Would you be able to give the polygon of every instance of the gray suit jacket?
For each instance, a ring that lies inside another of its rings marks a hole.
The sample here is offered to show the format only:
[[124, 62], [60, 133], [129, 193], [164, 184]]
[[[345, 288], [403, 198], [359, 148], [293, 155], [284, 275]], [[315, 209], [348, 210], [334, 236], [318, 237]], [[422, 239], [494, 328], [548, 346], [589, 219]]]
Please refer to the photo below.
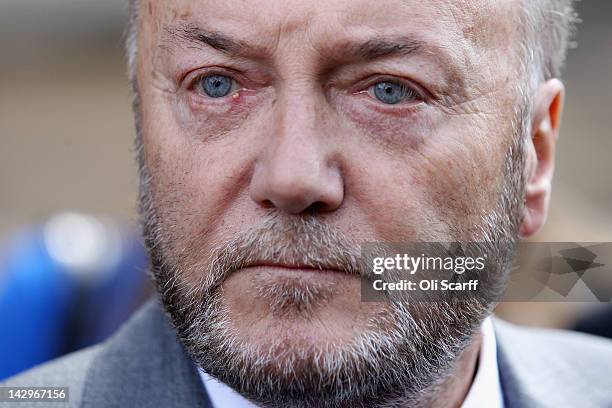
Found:
[[[140, 408], [175, 407], [212, 407], [195, 368], [176, 338], [167, 318], [155, 299], [146, 305], [110, 339], [101, 344], [72, 354], [33, 369], [10, 379], [0, 386], [69, 386], [70, 403], [53, 403], [52, 407], [117, 407]], [[497, 319], [494, 323], [498, 345], [499, 370], [507, 408], [555, 407], [590, 408], [612, 407], [612, 342], [587, 335], [549, 330], [522, 329]], [[41, 407], [41, 403], [0, 403], [0, 407], [24, 408], [28, 406]]]

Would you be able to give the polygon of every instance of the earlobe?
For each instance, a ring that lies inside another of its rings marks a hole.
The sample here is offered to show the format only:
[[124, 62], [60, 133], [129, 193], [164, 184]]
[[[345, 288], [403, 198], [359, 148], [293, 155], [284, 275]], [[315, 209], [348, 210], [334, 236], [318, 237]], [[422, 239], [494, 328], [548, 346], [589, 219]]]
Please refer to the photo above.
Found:
[[527, 237], [538, 231], [546, 220], [550, 198], [552, 181], [554, 171], [555, 149], [559, 132], [564, 100], [564, 85], [557, 79], [551, 79], [542, 85], [538, 90], [533, 108], [533, 114], [531, 123], [530, 140], [526, 141], [527, 145], [526, 170], [526, 184], [524, 201], [523, 218], [520, 228], [520, 237]]

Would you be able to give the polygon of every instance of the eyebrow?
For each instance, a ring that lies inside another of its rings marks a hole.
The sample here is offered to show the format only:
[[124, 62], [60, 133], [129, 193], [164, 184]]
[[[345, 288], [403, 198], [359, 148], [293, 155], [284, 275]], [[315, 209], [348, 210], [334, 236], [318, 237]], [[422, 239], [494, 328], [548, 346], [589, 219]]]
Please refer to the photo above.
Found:
[[424, 46], [423, 42], [413, 39], [402, 37], [392, 39], [380, 38], [372, 39], [360, 44], [349, 44], [346, 48], [346, 52], [347, 56], [365, 60], [373, 60], [386, 57], [399, 56], [405, 56], [417, 53], [423, 50]]
[[249, 50], [252, 52], [259, 48], [240, 40], [234, 39], [222, 33], [215, 31], [206, 30], [194, 24], [182, 22], [177, 24], [165, 26], [161, 43], [165, 46], [169, 43], [179, 44], [188, 47], [193, 47], [200, 48], [205, 45], [226, 54], [242, 54]]
[[[162, 38], [162, 44], [177, 43], [182, 46], [200, 48], [205, 45], [227, 55], [265, 55], [270, 52], [264, 47], [233, 38], [217, 31], [207, 30], [192, 23], [183, 22], [166, 26]], [[333, 59], [344, 59], [373, 60], [387, 57], [400, 56], [406, 56], [420, 52], [425, 48], [425, 44], [421, 41], [405, 37], [383, 37], [371, 39], [361, 43], [349, 41], [333, 45], [322, 52]]]

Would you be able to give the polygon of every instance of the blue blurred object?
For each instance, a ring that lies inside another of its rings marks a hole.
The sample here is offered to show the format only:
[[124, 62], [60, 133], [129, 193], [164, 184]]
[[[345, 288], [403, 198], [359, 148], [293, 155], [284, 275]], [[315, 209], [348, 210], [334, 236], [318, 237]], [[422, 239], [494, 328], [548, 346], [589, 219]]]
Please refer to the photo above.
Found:
[[78, 287], [77, 283], [64, 267], [51, 259], [47, 253], [41, 231], [30, 231], [20, 236], [7, 248], [0, 271], [0, 380], [61, 354], [64, 347], [64, 338], [70, 311], [74, 304]]
[[64, 213], [54, 217], [42, 226], [19, 233], [7, 243], [0, 253], [0, 380], [71, 351], [102, 341], [115, 331], [144, 300], [148, 291], [148, 281], [145, 273], [148, 263], [147, 255], [136, 234], [111, 222], [76, 213]]

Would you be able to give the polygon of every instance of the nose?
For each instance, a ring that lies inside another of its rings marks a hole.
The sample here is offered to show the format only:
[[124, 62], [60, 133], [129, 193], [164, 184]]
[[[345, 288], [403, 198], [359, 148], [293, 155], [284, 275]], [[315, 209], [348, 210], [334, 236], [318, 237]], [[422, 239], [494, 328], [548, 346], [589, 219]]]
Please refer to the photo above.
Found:
[[259, 205], [265, 208], [274, 208], [283, 212], [296, 215], [306, 212], [331, 212], [341, 206], [344, 198], [344, 185], [336, 149], [327, 136], [329, 120], [325, 120], [324, 114], [314, 101], [310, 103], [304, 103], [304, 98], [289, 100], [285, 97], [283, 101], [279, 100], [275, 103], [271, 121], [266, 127], [265, 144], [256, 162], [250, 186], [250, 197]]

